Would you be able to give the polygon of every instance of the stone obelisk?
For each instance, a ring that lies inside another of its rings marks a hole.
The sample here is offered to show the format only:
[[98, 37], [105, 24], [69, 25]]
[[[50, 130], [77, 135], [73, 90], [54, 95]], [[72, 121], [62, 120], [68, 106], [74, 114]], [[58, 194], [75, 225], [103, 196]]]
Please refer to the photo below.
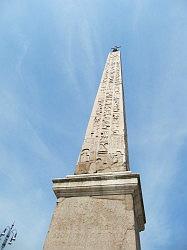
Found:
[[57, 199], [57, 203], [45, 242], [43, 250], [118, 250], [122, 249], [127, 250], [140, 250], [140, 245], [139, 232], [144, 230], [145, 218], [143, 202], [139, 174], [130, 172], [128, 157], [128, 151], [126, 121], [125, 116], [123, 85], [120, 52], [116, 47], [109, 53], [106, 63], [87, 129], [85, 137], [75, 171], [75, 175], [71, 175], [53, 180], [53, 189]]

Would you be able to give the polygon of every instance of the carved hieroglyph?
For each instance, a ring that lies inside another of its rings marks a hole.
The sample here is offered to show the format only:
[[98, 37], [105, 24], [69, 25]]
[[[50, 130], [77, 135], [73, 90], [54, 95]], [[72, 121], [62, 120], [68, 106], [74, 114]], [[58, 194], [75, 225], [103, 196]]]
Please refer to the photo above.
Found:
[[122, 79], [120, 53], [115, 47], [114, 51], [109, 54], [95, 101], [76, 169], [76, 174], [53, 180], [53, 190], [58, 200], [44, 245], [44, 250], [123, 250], [140, 250], [139, 232], [144, 230], [145, 216], [139, 175], [125, 170], [129, 170], [128, 160], [127, 139], [127, 134], [126, 130]]
[[110, 52], [108, 56], [102, 77], [91, 115], [82, 148], [78, 161], [76, 169], [76, 174], [119, 171], [129, 170], [128, 158], [127, 137], [126, 125], [125, 118], [124, 101], [121, 66], [120, 51], [115, 52]]

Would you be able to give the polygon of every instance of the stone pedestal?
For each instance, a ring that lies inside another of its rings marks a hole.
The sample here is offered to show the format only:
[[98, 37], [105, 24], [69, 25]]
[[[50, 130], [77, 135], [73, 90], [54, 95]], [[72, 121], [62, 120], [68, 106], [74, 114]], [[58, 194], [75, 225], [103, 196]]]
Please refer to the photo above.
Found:
[[129, 250], [140, 250], [139, 232], [144, 230], [145, 219], [139, 174], [134, 174], [129, 171], [121, 172], [74, 175], [68, 176], [66, 178], [53, 180], [54, 185], [53, 189], [57, 198], [57, 204], [52, 219], [43, 249], [46, 250], [106, 250], [116, 250], [120, 249]]

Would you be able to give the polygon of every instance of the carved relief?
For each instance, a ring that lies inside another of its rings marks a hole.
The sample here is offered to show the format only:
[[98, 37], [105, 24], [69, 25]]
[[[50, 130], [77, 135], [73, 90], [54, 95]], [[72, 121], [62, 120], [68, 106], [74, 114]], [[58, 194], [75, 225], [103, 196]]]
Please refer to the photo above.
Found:
[[80, 162], [89, 162], [89, 149], [83, 149], [80, 156]]
[[108, 171], [119, 171], [124, 170], [125, 163], [127, 156], [127, 148], [125, 138], [125, 134], [126, 128], [124, 128], [123, 119], [123, 99], [122, 89], [121, 68], [120, 57], [119, 53], [111, 53], [107, 60], [107, 61], [98, 92], [88, 127], [88, 131], [85, 139], [78, 163], [76, 173], [92, 173]]

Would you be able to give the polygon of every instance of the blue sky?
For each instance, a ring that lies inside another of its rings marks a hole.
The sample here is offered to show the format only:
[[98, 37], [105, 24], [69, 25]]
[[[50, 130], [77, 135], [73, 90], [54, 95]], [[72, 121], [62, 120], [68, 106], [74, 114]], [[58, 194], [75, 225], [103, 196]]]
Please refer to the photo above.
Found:
[[1, 0], [0, 5], [0, 179], [1, 183], [0, 194], [0, 229], [15, 220], [19, 235], [14, 246], [6, 249], [25, 250], [41, 250], [42, 246], [51, 218], [56, 199], [51, 189], [52, 185], [51, 180], [55, 177], [61, 177], [73, 173], [93, 103], [107, 55], [112, 45], [121, 45], [125, 90], [130, 162], [131, 170], [141, 174], [142, 185], [147, 222], [145, 231], [141, 234], [142, 250], [187, 250], [186, 231], [187, 216], [186, 211], [187, 202], [186, 193], [187, 171], [187, 82], [187, 4], [186, 0], [109, 0], [44, 0], [13, 0]]

